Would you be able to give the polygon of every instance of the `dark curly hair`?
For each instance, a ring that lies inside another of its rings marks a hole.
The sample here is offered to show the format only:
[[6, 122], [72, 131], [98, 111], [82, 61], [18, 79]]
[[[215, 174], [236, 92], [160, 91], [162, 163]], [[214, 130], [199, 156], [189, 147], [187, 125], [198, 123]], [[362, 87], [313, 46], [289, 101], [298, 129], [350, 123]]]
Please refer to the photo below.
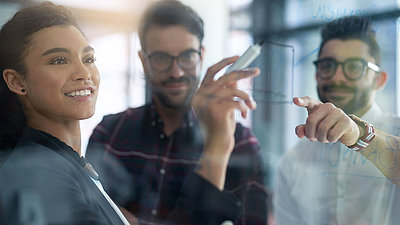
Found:
[[347, 40], [354, 39], [362, 41], [369, 46], [369, 52], [379, 66], [381, 62], [381, 52], [379, 46], [377, 42], [375, 33], [371, 25], [371, 21], [369, 17], [355, 16], [347, 16], [334, 20], [329, 23], [322, 29], [321, 34], [322, 38], [322, 42], [320, 46], [319, 55], [323, 47], [328, 41], [334, 39]]
[[204, 25], [203, 21], [199, 16], [194, 10], [178, 1], [174, 0], [164, 0], [155, 3], [150, 6], [145, 12], [140, 22], [139, 27], [139, 37], [142, 48], [145, 50], [146, 46], [145, 40], [145, 36], [149, 28], [152, 26], [164, 27], [176, 25], [180, 25], [184, 27], [191, 33], [195, 35], [199, 39], [200, 45], [204, 37]]

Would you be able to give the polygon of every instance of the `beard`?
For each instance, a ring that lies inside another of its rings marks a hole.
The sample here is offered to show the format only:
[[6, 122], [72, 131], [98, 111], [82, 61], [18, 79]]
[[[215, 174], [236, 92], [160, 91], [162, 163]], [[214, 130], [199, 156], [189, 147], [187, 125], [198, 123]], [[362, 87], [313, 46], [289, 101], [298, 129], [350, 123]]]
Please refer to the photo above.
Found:
[[[370, 100], [372, 93], [373, 85], [361, 88], [354, 87], [346, 85], [342, 83], [341, 84], [332, 83], [328, 85], [317, 86], [318, 95], [322, 103], [331, 102], [337, 107], [341, 109], [348, 114], [354, 114], [358, 115], [358, 113], [363, 112], [369, 105]], [[338, 92], [341, 91], [351, 93], [353, 93], [353, 98], [348, 101], [344, 103], [335, 99], [329, 99], [325, 94], [332, 91]]]
[[[174, 109], [181, 109], [189, 107], [191, 105], [191, 101], [194, 94], [197, 89], [199, 83], [199, 79], [195, 76], [189, 75], [191, 76], [184, 76], [177, 78], [169, 78], [163, 81], [159, 84], [154, 84], [156, 83], [151, 82], [151, 87], [153, 91], [153, 95], [159, 100], [161, 104], [167, 108]], [[161, 88], [157, 88], [161, 85], [162, 86], [175, 83], [182, 83], [182, 82], [186, 84], [189, 88], [184, 92], [186, 92], [182, 100], [178, 101], [171, 98], [171, 95], [175, 95], [174, 94], [178, 95], [182, 94], [181, 91], [177, 91], [176, 93], [172, 92], [167, 93]]]

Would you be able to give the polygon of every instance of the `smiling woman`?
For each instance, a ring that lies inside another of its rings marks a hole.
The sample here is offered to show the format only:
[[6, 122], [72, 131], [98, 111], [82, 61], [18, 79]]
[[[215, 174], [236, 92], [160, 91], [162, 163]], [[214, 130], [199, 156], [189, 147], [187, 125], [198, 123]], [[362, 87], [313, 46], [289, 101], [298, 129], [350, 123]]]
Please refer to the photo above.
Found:
[[29, 221], [39, 224], [129, 224], [118, 208], [103, 190], [96, 172], [81, 154], [81, 145], [80, 120], [88, 118], [94, 114], [100, 78], [95, 63], [94, 50], [88, 43], [77, 26], [76, 20], [68, 9], [48, 2], [24, 9], [16, 13], [14, 17], [4, 25], [0, 32], [0, 70], [2, 74], [0, 81], [0, 150], [7, 153], [7, 159], [2, 163], [0, 172], [1, 202], [2, 224], [21, 224]]
[[26, 53], [26, 66], [28, 70], [26, 76], [21, 76], [12, 69], [6, 69], [4, 72], [5, 79], [8, 84], [10, 89], [16, 93], [23, 88], [27, 90], [19, 97], [26, 109], [27, 114], [29, 114], [28, 125], [34, 128], [38, 128], [56, 136], [59, 136], [53, 132], [73, 129], [68, 133], [75, 134], [74, 137], [68, 137], [63, 134], [59, 134], [60, 139], [69, 144], [78, 152], [80, 152], [80, 143], [79, 120], [91, 117], [94, 113], [97, 91], [99, 83], [99, 74], [94, 63], [95, 60], [93, 48], [90, 47], [78, 29], [74, 26], [53, 26], [40, 30], [32, 35], [32, 45]]

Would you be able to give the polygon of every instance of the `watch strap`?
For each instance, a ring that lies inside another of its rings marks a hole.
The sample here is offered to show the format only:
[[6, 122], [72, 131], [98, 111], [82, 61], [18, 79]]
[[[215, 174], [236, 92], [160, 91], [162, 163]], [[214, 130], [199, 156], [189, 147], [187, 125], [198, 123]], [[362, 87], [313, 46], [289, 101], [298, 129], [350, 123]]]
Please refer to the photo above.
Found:
[[359, 125], [364, 128], [365, 133], [354, 145], [348, 146], [347, 147], [352, 150], [355, 151], [359, 151], [362, 149], [366, 148], [375, 137], [375, 131], [373, 125], [367, 122], [352, 114], [351, 114], [349, 115], [348, 115], [353, 121]]

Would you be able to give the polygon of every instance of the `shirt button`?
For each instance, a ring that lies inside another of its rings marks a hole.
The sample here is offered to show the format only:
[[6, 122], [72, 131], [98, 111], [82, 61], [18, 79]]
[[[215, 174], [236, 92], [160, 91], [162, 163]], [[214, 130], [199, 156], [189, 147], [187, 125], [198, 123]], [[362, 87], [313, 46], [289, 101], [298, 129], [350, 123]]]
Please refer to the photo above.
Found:
[[222, 221], [221, 225], [233, 225], [233, 222], [229, 220], [227, 220], [223, 222]]
[[192, 127], [193, 126], [193, 122], [189, 122], [189, 127]]
[[160, 172], [160, 174], [164, 175], [166, 172], [167, 171], [163, 168], [161, 168], [159, 172]]
[[165, 137], [165, 135], [164, 134], [160, 134], [159, 138], [160, 136], [160, 139], [164, 139]]
[[151, 124], [152, 127], [156, 126], [156, 122], [154, 121], [152, 121]]
[[157, 215], [157, 210], [156, 209], [152, 209], [151, 212], [152, 215], [155, 216]]

